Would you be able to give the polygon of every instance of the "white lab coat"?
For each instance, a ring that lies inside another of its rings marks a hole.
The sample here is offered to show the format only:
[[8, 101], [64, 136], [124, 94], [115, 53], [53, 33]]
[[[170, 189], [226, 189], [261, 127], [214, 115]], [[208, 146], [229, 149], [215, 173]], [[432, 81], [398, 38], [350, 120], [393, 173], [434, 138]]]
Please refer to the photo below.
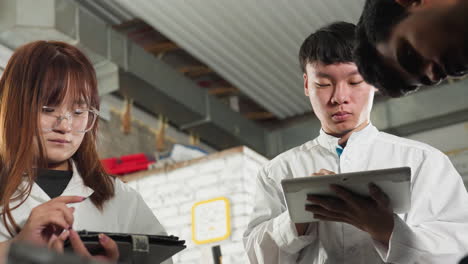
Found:
[[[344, 263], [348, 264], [359, 263], [386, 263], [405, 264], [458, 263], [462, 256], [468, 253], [468, 196], [460, 176], [444, 154], [428, 145], [380, 132], [374, 126], [370, 125], [361, 131], [352, 134], [340, 158], [335, 151], [339, 139], [328, 135], [322, 131], [319, 137], [278, 156], [260, 170], [257, 180], [257, 189], [254, 212], [244, 237], [244, 244], [250, 263]], [[322, 168], [338, 173], [389, 168], [407, 166], [412, 169], [411, 188], [411, 209], [407, 214], [394, 215], [395, 223], [388, 250], [364, 232], [348, 224], [333, 222], [317, 222], [310, 224], [304, 236], [298, 237], [297, 232], [289, 217], [280, 184], [282, 179], [308, 176]]]
[[[87, 199], [83, 202], [68, 205], [75, 207], [73, 229], [78, 231], [83, 230], [102, 232], [137, 233], [143, 234], [166, 235], [165, 230], [141, 197], [135, 190], [125, 184], [120, 179], [115, 179], [115, 196], [105, 203], [102, 211], [95, 207], [91, 200]], [[26, 222], [32, 209], [45, 202], [49, 201], [50, 197], [34, 182], [30, 195], [20, 207], [12, 211], [12, 215], [20, 226], [23, 226]], [[82, 178], [76, 168], [73, 162], [73, 175], [70, 181], [61, 196], [77, 196], [90, 197], [93, 193], [92, 189], [84, 185]], [[7, 240], [12, 238], [7, 231], [3, 221], [0, 221], [0, 242]], [[171, 259], [163, 263], [172, 263]]]

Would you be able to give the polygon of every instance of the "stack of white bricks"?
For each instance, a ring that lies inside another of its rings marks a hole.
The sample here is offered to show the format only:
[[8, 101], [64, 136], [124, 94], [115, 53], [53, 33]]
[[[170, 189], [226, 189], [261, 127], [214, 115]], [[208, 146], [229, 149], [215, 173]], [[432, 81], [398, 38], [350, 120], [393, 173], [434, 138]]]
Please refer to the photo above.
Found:
[[[139, 192], [170, 235], [174, 235], [186, 240], [187, 249], [173, 257], [174, 264], [207, 264], [212, 263], [211, 246], [220, 245], [223, 258], [223, 264], [248, 263], [243, 249], [242, 238], [243, 233], [247, 226], [253, 207], [253, 201], [255, 189], [255, 178], [260, 167], [269, 160], [245, 147], [240, 147], [207, 156], [203, 158], [135, 175], [129, 175], [122, 179]], [[197, 202], [213, 199], [219, 197], [225, 197], [230, 201], [231, 209], [231, 236], [223, 241], [200, 245], [195, 244], [192, 240], [191, 221], [191, 208]]]

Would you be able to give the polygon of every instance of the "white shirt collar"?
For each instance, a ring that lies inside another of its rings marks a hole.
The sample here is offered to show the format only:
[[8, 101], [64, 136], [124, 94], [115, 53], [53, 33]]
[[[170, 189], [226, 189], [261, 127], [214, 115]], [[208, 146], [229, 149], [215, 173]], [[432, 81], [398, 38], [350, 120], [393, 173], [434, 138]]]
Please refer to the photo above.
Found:
[[[70, 181], [61, 195], [62, 196], [77, 196], [88, 197], [92, 195], [94, 191], [90, 188], [84, 185], [83, 180], [76, 167], [75, 162], [71, 161], [73, 173]], [[48, 202], [51, 198], [35, 183], [33, 184], [30, 197], [42, 202]]]
[[[377, 128], [370, 123], [366, 127], [359, 131], [352, 133], [347, 142], [346, 146], [348, 147], [354, 144], [363, 144], [372, 140], [378, 132]], [[335, 153], [338, 142], [340, 138], [328, 134], [321, 128], [320, 133], [317, 139], [318, 144], [332, 152]]]

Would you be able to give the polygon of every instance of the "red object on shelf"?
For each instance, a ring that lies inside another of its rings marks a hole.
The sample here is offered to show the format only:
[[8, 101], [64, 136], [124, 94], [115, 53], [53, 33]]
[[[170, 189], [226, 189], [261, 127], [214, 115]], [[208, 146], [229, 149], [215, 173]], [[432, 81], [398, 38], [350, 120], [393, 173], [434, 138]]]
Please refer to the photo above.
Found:
[[150, 160], [146, 154], [142, 153], [137, 153], [139, 154], [134, 154], [122, 156], [118, 158], [111, 158], [100, 160], [105, 169], [107, 173], [115, 175], [121, 175], [143, 170], [147, 170], [149, 165], [155, 163], [155, 160]]

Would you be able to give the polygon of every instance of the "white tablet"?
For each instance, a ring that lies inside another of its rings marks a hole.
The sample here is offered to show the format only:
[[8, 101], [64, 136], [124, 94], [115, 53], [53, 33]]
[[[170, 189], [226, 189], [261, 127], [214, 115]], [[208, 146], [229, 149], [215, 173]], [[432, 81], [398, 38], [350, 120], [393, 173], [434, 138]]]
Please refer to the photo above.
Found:
[[406, 213], [410, 207], [410, 191], [411, 169], [408, 167], [397, 168], [339, 174], [318, 176], [313, 176], [290, 179], [285, 179], [281, 181], [284, 194], [291, 220], [295, 223], [304, 223], [316, 221], [311, 212], [305, 210], [305, 204], [311, 203], [307, 201], [307, 194], [332, 196], [336, 198], [336, 194], [329, 188], [330, 184], [336, 184], [342, 186], [355, 193], [364, 196], [370, 196], [369, 191], [368, 184], [372, 182], [376, 184], [390, 198], [391, 204], [395, 213]]

